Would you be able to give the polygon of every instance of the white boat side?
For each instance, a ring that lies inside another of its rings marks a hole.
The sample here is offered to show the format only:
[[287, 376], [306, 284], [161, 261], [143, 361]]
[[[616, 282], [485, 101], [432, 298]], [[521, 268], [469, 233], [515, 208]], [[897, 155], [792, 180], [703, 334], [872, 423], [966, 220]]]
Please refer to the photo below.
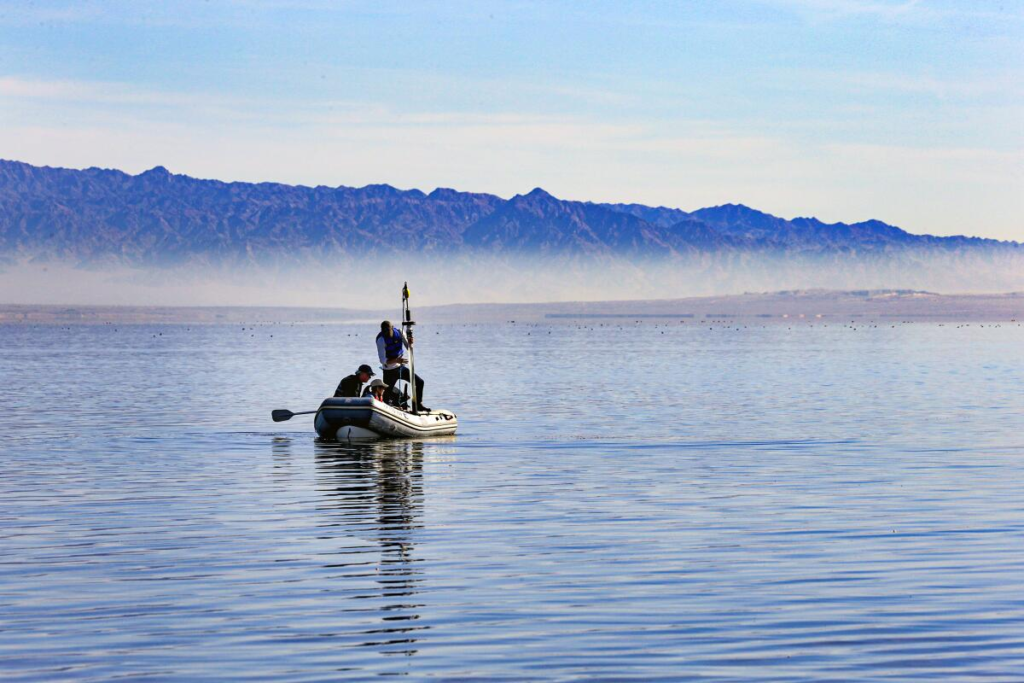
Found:
[[455, 433], [458, 423], [456, 415], [450, 410], [432, 410], [428, 412], [412, 413], [399, 409], [369, 397], [355, 398], [329, 398], [324, 400], [316, 414], [313, 424], [319, 437], [331, 440], [348, 440], [354, 438], [411, 438], [450, 435]]

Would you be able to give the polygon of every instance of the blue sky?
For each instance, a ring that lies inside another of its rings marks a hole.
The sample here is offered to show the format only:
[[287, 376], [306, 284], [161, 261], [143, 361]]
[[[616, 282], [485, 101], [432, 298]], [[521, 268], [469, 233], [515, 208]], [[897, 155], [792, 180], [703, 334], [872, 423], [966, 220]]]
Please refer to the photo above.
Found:
[[877, 217], [915, 232], [963, 233], [1024, 241], [1024, 1], [769, 0], [737, 2], [320, 2], [313, 0], [241, 0], [233, 2], [0, 2], [0, 156], [39, 164], [116, 167], [135, 173], [155, 165], [201, 177], [334, 185], [384, 182], [427, 190], [442, 186], [509, 196], [540, 186], [565, 199], [633, 201], [691, 209], [728, 202], [745, 203], [782, 216], [810, 215], [845, 222]]

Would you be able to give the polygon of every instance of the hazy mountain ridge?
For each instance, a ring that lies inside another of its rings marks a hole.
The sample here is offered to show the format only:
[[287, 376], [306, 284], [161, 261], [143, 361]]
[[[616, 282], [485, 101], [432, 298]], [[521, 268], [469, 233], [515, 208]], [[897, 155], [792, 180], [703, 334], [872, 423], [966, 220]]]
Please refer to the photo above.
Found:
[[922, 249], [954, 256], [961, 250], [1015, 256], [1023, 253], [1022, 244], [977, 238], [915, 235], [879, 221], [828, 224], [813, 218], [782, 219], [736, 203], [691, 211], [634, 204], [602, 204], [561, 200], [539, 188], [507, 200], [495, 196], [440, 188], [428, 194], [376, 184], [359, 188], [227, 182], [176, 175], [160, 166], [135, 176], [114, 170], [49, 168], [0, 159], [0, 255], [10, 259], [61, 259], [79, 263], [168, 264], [187, 262], [233, 263], [290, 262], [408, 251], [443, 256], [460, 253], [614, 259], [619, 257], [700, 258], [710, 255], [732, 264], [753, 253], [778, 257], [842, 259], [852, 254], [873, 259]]

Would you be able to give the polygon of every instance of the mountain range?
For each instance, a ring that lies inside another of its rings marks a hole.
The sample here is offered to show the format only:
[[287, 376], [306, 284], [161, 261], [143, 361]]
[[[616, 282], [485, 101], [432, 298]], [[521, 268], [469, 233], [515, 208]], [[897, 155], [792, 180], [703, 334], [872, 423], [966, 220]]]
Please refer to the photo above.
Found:
[[826, 223], [814, 218], [783, 219], [737, 203], [691, 211], [634, 204], [591, 203], [558, 199], [540, 188], [511, 198], [439, 188], [429, 193], [374, 184], [359, 188], [233, 182], [199, 179], [172, 173], [160, 166], [136, 175], [99, 168], [79, 170], [35, 166], [21, 162], [0, 160], [0, 257], [7, 262], [61, 260], [82, 264], [170, 265], [189, 262], [230, 263], [289, 262], [405, 252], [441, 256], [452, 254], [535, 255], [572, 257], [689, 259], [712, 255], [769, 254], [782, 257], [877, 258], [914, 251], [1024, 255], [1024, 244], [971, 237], [917, 235], [877, 220], [854, 223]]

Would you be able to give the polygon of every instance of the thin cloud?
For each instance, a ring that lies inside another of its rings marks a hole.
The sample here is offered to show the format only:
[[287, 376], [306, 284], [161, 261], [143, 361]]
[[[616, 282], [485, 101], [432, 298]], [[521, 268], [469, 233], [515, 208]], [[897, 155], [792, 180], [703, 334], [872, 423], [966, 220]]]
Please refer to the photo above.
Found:
[[219, 104], [236, 106], [240, 108], [252, 104], [253, 100], [200, 93], [191, 93], [144, 89], [132, 85], [112, 82], [32, 79], [12, 76], [0, 77], [0, 96], [12, 98], [55, 100], [71, 103], [88, 103], [118, 105], [151, 105], [173, 107]]
[[1024, 12], [1007, 10], [1003, 3], [999, 3], [992, 9], [987, 9], [979, 2], [940, 5], [934, 2], [925, 3], [921, 0], [901, 0], [890, 2], [871, 0], [757, 0], [763, 5], [794, 11], [809, 19], [818, 20], [841, 20], [855, 18], [875, 19], [888, 23], [926, 23], [945, 20], [970, 19], [1006, 22], [1024, 22]]
[[871, 71], [848, 69], [794, 68], [776, 69], [763, 75], [763, 79], [775, 88], [798, 87], [803, 91], [810, 89], [822, 94], [839, 92], [853, 95], [897, 93], [911, 95], [926, 95], [942, 101], [961, 100], [973, 107], [995, 101], [1003, 102], [1015, 99], [1024, 99], [1024, 88], [1019, 73], [1001, 65], [993, 65], [991, 69], [982, 74], [974, 74], [970, 77], [941, 77], [909, 70]]
[[1012, 150], [998, 150], [970, 147], [917, 147], [897, 145], [857, 144], [829, 144], [824, 148], [837, 155], [844, 163], [859, 162], [901, 173], [911, 172], [933, 176], [941, 169], [943, 174], [952, 170], [965, 181], [974, 183], [995, 182], [1020, 182], [1024, 174], [1024, 149]]
[[914, 11], [920, 11], [922, 6], [920, 0], [902, 0], [898, 2], [875, 2], [859, 0], [761, 0], [766, 4], [793, 10], [805, 15], [819, 18], [834, 19], [862, 16], [872, 17], [888, 21], [909, 17]]

